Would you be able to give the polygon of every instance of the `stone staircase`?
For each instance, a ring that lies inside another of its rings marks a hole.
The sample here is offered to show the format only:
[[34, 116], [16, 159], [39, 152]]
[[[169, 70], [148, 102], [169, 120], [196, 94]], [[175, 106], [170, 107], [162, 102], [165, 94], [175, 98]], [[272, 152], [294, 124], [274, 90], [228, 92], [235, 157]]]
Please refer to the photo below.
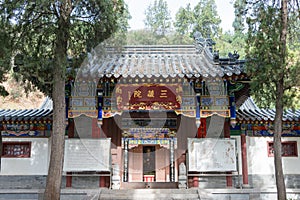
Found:
[[194, 189], [128, 189], [114, 190], [110, 190], [106, 189], [108, 190], [102, 190], [100, 194], [99, 195], [99, 200], [197, 200], [201, 199], [202, 200], [206, 200], [211, 199], [209, 195], [199, 191], [200, 190]]
[[176, 182], [122, 182], [121, 185], [121, 189], [178, 189], [178, 183]]
[[[128, 189], [114, 190], [101, 188], [85, 189], [66, 188], [61, 190], [61, 200], [132, 200], [197, 200], [265, 200], [276, 199], [277, 195], [277, 191], [276, 188], [271, 189], [261, 188], [227, 188], [205, 189], [196, 188], [184, 189]], [[0, 189], [0, 200], [43, 200], [44, 189]], [[300, 189], [295, 189], [287, 188], [287, 199], [300, 200]]]

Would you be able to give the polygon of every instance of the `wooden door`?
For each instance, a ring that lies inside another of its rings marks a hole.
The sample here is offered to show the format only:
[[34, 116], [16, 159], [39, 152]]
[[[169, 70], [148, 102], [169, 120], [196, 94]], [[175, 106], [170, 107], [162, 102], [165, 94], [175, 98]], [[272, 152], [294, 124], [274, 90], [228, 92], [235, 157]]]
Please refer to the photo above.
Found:
[[155, 182], [155, 150], [155, 146], [143, 146], [143, 173], [144, 177], [147, 176], [153, 176], [154, 178], [153, 182], [154, 180]]

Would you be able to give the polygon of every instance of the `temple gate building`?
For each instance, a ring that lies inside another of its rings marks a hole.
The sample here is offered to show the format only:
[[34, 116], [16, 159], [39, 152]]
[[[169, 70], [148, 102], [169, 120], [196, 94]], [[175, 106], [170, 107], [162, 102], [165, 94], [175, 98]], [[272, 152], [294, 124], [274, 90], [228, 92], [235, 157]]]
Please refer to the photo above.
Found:
[[[99, 57], [92, 55], [79, 70], [76, 77], [66, 83], [66, 134], [64, 170], [64, 187], [106, 187], [115, 189], [124, 188], [174, 188], [201, 187], [205, 188], [250, 186], [259, 187], [269, 184], [274, 185], [272, 130], [275, 110], [258, 108], [249, 95], [249, 85], [250, 79], [244, 71], [244, 61], [235, 53], [226, 58], [220, 58], [218, 54], [212, 51], [212, 40], [197, 37], [195, 45], [151, 46], [125, 46], [118, 52], [104, 54]], [[8, 177], [24, 176], [37, 182], [44, 182], [49, 163], [50, 139], [52, 128], [52, 101], [48, 98], [40, 109], [16, 110], [0, 110], [0, 128], [3, 139], [1, 179]], [[300, 163], [298, 156], [299, 149], [298, 145], [300, 132], [299, 111], [287, 111], [284, 116], [283, 149], [283, 160], [287, 180], [300, 176], [295, 166]], [[298, 188], [300, 181], [298, 185], [288, 186]], [[17, 180], [11, 184], [18, 184]]]

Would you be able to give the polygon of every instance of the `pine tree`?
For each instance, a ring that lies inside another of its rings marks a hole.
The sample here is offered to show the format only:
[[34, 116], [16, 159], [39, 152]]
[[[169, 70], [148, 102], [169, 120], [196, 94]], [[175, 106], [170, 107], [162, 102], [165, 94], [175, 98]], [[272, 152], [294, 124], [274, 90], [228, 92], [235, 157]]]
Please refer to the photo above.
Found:
[[160, 38], [164, 37], [170, 32], [171, 26], [171, 19], [170, 12], [168, 8], [167, 2], [163, 0], [155, 0], [153, 5], [151, 4], [150, 4], [145, 12], [146, 19], [144, 21], [146, 28], [150, 29], [153, 34], [157, 37]]
[[277, 189], [277, 196], [279, 200], [286, 199], [286, 191], [283, 172], [281, 150], [282, 117], [284, 110], [289, 107], [294, 96], [294, 90], [298, 82], [294, 80], [299, 80], [300, 62], [299, 57], [295, 58], [292, 54], [289, 43], [299, 42], [291, 34], [294, 30], [294, 26], [297, 20], [289, 20], [297, 15], [296, 19], [299, 19], [299, 12], [294, 12], [299, 9], [299, 2], [283, 0], [279, 1], [249, 1], [245, 4], [238, 0], [235, 5], [240, 6], [239, 26], [245, 18], [247, 22], [247, 36], [246, 45], [247, 71], [252, 80], [251, 87], [251, 91], [256, 98], [258, 103], [263, 106], [267, 106], [274, 105], [276, 109], [274, 124], [274, 158], [275, 174]]
[[124, 4], [123, 0], [95, 0], [73, 1], [68, 0], [58, 1], [48, 1], [44, 0], [36, 1], [27, 1], [11, 0], [11, 1], [0, 1], [0, 11], [2, 19], [6, 19], [11, 25], [8, 31], [12, 39], [10, 47], [15, 56], [15, 61], [18, 65], [14, 67], [14, 71], [20, 75], [19, 78], [28, 84], [27, 88], [37, 87], [46, 94], [52, 96], [54, 105], [53, 114], [53, 129], [51, 137], [51, 153], [44, 200], [51, 200], [60, 199], [60, 193], [63, 162], [65, 123], [65, 95], [66, 69], [71, 64], [66, 61], [71, 57], [75, 58], [86, 52], [95, 46], [100, 42], [108, 38], [120, 28], [119, 18], [123, 17], [124, 8]]
[[209, 37], [214, 39], [218, 37], [221, 31], [220, 26], [221, 20], [217, 12], [216, 4], [214, 0], [207, 0], [203, 1], [200, 1], [192, 10], [189, 4], [184, 8], [182, 6], [176, 14], [176, 19], [174, 23], [175, 29], [178, 34], [182, 36], [184, 35], [188, 35], [192, 37], [195, 32], [200, 32], [204, 38], [208, 38]]

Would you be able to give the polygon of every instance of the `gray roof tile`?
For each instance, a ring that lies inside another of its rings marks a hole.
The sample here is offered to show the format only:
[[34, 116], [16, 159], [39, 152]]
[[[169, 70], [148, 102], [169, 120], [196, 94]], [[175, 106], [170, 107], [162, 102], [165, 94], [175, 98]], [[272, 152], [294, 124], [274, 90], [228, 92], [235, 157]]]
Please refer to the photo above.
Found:
[[[273, 121], [275, 117], [275, 110], [273, 109], [260, 109], [255, 103], [254, 101], [250, 96], [240, 107], [237, 112], [237, 119], [241, 121], [245, 120], [248, 121]], [[293, 110], [289, 109], [289, 110], [284, 111], [282, 120], [285, 121], [299, 121], [300, 117], [300, 110]]]
[[241, 75], [244, 62], [230, 61], [230, 67], [228, 62], [214, 62], [212, 53], [207, 48], [200, 53], [197, 53], [194, 45], [170, 46], [152, 46], [125, 46], [122, 52], [114, 54], [107, 54], [103, 59], [103, 55], [90, 55], [87, 64], [81, 67], [81, 76], [104, 77], [104, 76], [109, 77], [119, 78], [120, 76], [133, 78], [138, 77], [143, 78], [159, 77], [161, 76], [165, 78], [170, 77], [209, 77], [215, 78], [218, 77], [237, 75]]
[[30, 121], [39, 120], [48, 120], [52, 118], [53, 103], [51, 99], [48, 96], [43, 103], [40, 108], [36, 109], [23, 109], [17, 110], [13, 109], [13, 110], [8, 109], [4, 109], [0, 110], [0, 121], [27, 121], [32, 120]]

